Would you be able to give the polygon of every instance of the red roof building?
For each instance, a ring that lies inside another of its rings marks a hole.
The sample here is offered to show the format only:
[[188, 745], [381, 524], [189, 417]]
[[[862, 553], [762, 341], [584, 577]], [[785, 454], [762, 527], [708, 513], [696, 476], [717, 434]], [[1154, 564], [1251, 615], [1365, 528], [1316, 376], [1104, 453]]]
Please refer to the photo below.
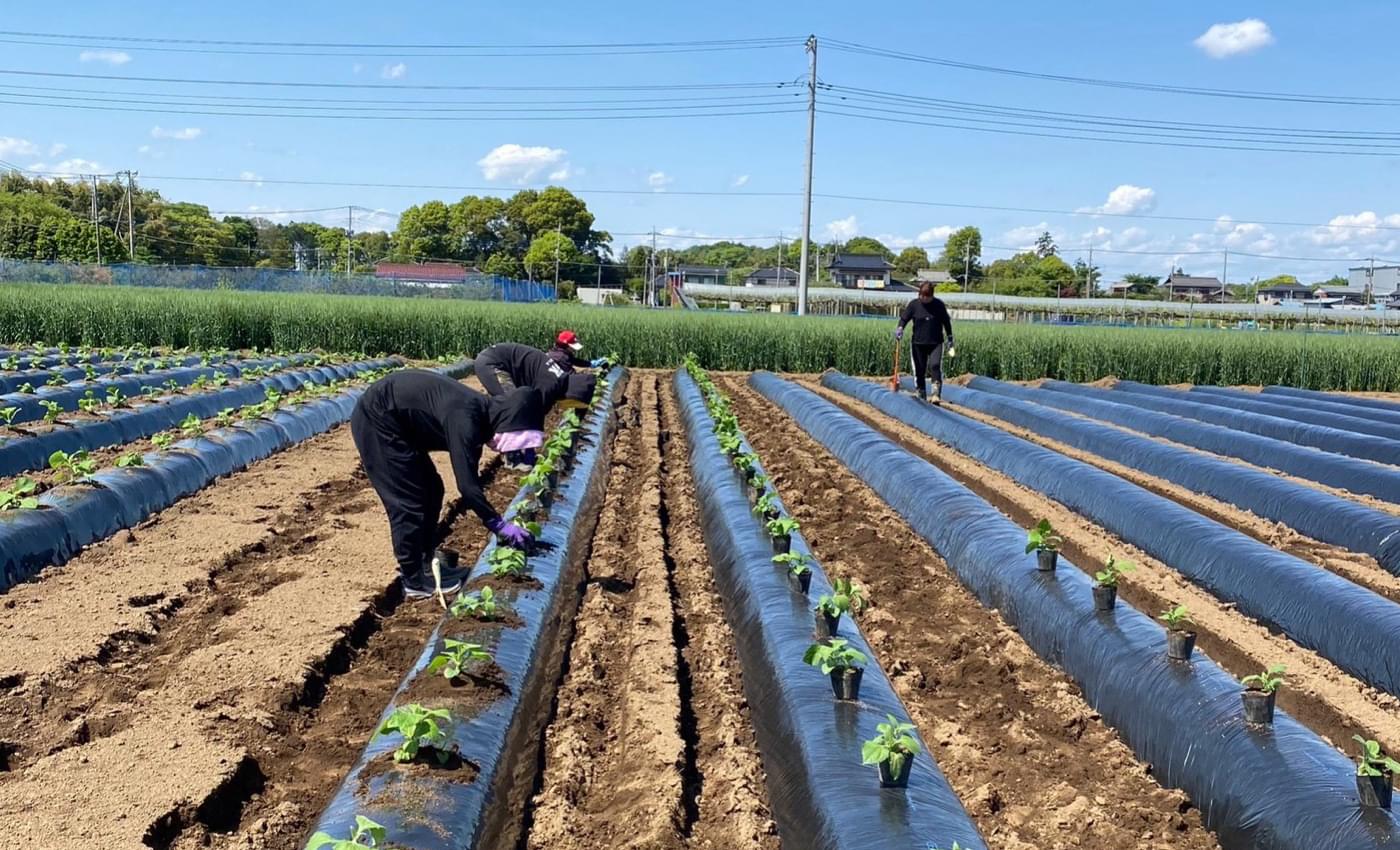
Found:
[[407, 263], [380, 262], [375, 265], [375, 277], [382, 280], [429, 285], [444, 286], [466, 283], [469, 271], [457, 263], [432, 262], [419, 264]]

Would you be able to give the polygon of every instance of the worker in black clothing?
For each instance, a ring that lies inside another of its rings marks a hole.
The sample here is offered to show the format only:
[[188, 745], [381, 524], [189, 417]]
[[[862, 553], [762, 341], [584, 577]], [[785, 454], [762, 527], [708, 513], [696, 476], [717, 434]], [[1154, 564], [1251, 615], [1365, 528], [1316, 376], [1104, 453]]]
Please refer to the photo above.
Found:
[[440, 373], [426, 370], [400, 370], [376, 381], [360, 397], [351, 415], [351, 433], [366, 473], [388, 514], [394, 552], [407, 599], [429, 599], [437, 588], [444, 594], [459, 590], [467, 569], [448, 572], [439, 569], [436, 583], [432, 564], [444, 487], [428, 452], [447, 450], [462, 500], [503, 544], [523, 548], [533, 542], [531, 535], [519, 526], [505, 522], [485, 497], [477, 472], [482, 448], [488, 442], [499, 452], [542, 445], [543, 409], [539, 390], [522, 387], [493, 400]]
[[910, 301], [901, 313], [898, 326], [894, 333], [895, 340], [902, 339], [905, 325], [912, 321], [915, 325], [911, 342], [911, 356], [917, 381], [918, 395], [921, 400], [928, 400], [926, 378], [931, 377], [934, 384], [932, 400], [933, 404], [941, 404], [943, 343], [953, 346], [953, 335], [950, 316], [944, 303], [935, 297], [933, 285], [926, 282], [920, 286], [917, 298]]
[[[545, 413], [558, 404], [567, 407], [584, 407], [592, 400], [597, 378], [591, 373], [568, 371], [543, 351], [518, 343], [499, 343], [482, 350], [474, 360], [474, 372], [489, 396], [496, 397], [518, 387], [533, 387], [541, 392]], [[534, 451], [528, 449], [509, 453], [506, 458], [507, 465], [517, 469], [527, 469], [534, 464]]]
[[606, 358], [598, 358], [591, 360], [580, 357], [576, 354], [584, 348], [579, 341], [576, 333], [571, 330], [563, 330], [558, 335], [554, 345], [547, 353], [548, 357], [567, 373], [576, 368], [588, 367], [597, 368], [606, 364]]

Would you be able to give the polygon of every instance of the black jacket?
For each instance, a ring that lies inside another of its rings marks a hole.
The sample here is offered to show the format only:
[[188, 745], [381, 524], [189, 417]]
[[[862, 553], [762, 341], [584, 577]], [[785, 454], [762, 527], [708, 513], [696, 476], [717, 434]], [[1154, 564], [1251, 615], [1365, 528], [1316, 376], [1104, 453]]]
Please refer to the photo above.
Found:
[[374, 383], [365, 393], [359, 403], [378, 426], [401, 438], [410, 446], [422, 452], [448, 451], [457, 486], [465, 505], [486, 522], [500, 517], [485, 496], [477, 473], [482, 447], [497, 433], [524, 430], [542, 430], [544, 417], [541, 394], [534, 388], [520, 388], [497, 398], [489, 398], [440, 373], [424, 370], [407, 369], [395, 372]]
[[[517, 387], [534, 387], [540, 391], [546, 412], [566, 395], [571, 368], [563, 367], [547, 353], [527, 345], [516, 343], [497, 343], [479, 353], [475, 359], [475, 364], [479, 374], [482, 369], [491, 368], [509, 375], [512, 383]], [[488, 392], [496, 392], [489, 385]]]
[[575, 368], [591, 367], [591, 360], [577, 357], [571, 349], [556, 344], [547, 353], [548, 358], [566, 372], [571, 371]]
[[898, 326], [902, 329], [909, 321], [914, 323], [912, 342], [919, 345], [934, 346], [940, 344], [946, 339], [951, 341], [953, 337], [950, 317], [945, 305], [941, 300], [935, 297], [927, 304], [916, 298], [911, 300], [901, 313]]

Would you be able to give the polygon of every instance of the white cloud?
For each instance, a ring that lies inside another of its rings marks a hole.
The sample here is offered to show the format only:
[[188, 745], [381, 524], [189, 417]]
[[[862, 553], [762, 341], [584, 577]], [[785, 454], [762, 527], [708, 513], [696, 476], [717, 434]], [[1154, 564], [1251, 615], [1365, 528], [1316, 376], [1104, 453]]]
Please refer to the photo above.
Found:
[[1104, 204], [1096, 207], [1079, 208], [1078, 212], [1085, 212], [1124, 215], [1150, 211], [1155, 205], [1156, 198], [1154, 189], [1121, 183], [1110, 192]]
[[1310, 240], [1317, 245], [1331, 246], [1352, 245], [1369, 242], [1384, 234], [1386, 240], [1394, 239], [1398, 234], [1382, 229], [1400, 227], [1400, 214], [1379, 215], [1373, 211], [1364, 211], [1359, 213], [1338, 215], [1329, 220], [1328, 226], [1316, 228], [1309, 233]]
[[948, 238], [957, 228], [947, 225], [940, 225], [925, 230], [919, 233], [915, 240], [916, 243], [922, 245], [931, 245], [937, 243], [944, 243]]
[[[1002, 237], [1010, 247], [1020, 250], [1028, 250], [1035, 247], [1036, 241], [1042, 233], [1049, 231], [1050, 227], [1047, 222], [1042, 221], [1038, 224], [1018, 227], [1007, 231]], [[1053, 237], [1057, 243], [1062, 240], [1052, 233]]]
[[40, 149], [36, 144], [28, 140], [14, 137], [0, 136], [0, 158], [16, 156], [36, 156], [40, 154]]
[[190, 141], [196, 139], [203, 135], [203, 129], [196, 127], [190, 127], [170, 129], [156, 125], [150, 132], [151, 138], [162, 139], [169, 139], [183, 141]]
[[1248, 53], [1269, 45], [1275, 41], [1269, 26], [1263, 21], [1255, 18], [1249, 18], [1238, 22], [1213, 24], [1205, 33], [1194, 40], [1194, 44], [1209, 56], [1216, 59], [1221, 59]]
[[51, 158], [58, 156], [67, 150], [68, 146], [63, 143], [54, 143], [50, 145], [47, 155]]
[[897, 251], [907, 247], [915, 246], [914, 240], [901, 235], [887, 234], [877, 234], [874, 238], [889, 248]]
[[402, 79], [406, 74], [408, 69], [406, 63], [400, 62], [392, 65], [386, 64], [381, 68], [381, 77], [385, 79]]
[[567, 150], [542, 146], [522, 146], [518, 144], [503, 144], [493, 149], [477, 162], [485, 179], [493, 181], [506, 181], [524, 185], [546, 171], [550, 180], [561, 180], [567, 178], [570, 166], [565, 159]]
[[364, 65], [361, 63], [354, 63], [352, 67], [353, 73], [359, 75], [364, 69]]
[[256, 187], [263, 187], [262, 176], [250, 170], [246, 170], [241, 172], [239, 176], [242, 181], [254, 184]]
[[65, 177], [78, 177], [89, 174], [108, 174], [108, 169], [100, 163], [82, 158], [71, 158], [57, 163], [51, 164], [37, 162], [30, 165], [28, 170], [42, 173], [46, 175], [59, 175]]
[[732, 187], [736, 188], [740, 188], [748, 184], [751, 175], [743, 174], [735, 178], [732, 183]]
[[649, 173], [647, 180], [649, 185], [654, 192], [661, 192], [665, 191], [665, 187], [674, 182], [674, 178], [667, 175], [662, 171], [658, 170]]
[[79, 60], [84, 63], [99, 62], [115, 66], [123, 65], [131, 61], [132, 57], [126, 52], [114, 50], [84, 50], [79, 55]]
[[830, 222], [825, 227], [825, 235], [828, 240], [846, 242], [858, 234], [858, 226], [856, 216], [851, 215], [845, 218]]

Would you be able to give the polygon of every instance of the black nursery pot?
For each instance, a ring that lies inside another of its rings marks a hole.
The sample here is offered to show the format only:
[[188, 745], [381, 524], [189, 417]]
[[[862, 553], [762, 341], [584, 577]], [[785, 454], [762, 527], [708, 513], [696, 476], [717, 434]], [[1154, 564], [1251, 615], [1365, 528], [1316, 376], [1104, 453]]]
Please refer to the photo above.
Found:
[[772, 537], [773, 550], [777, 554], [784, 554], [790, 552], [791, 539], [790, 535], [780, 535]]
[[1185, 661], [1190, 659], [1196, 638], [1196, 633], [1182, 630], [1168, 630], [1167, 635], [1167, 656], [1173, 660]]
[[881, 787], [894, 788], [907, 788], [913, 761], [912, 756], [905, 756], [901, 768], [898, 774], [891, 773], [888, 762], [881, 762], [878, 766]]
[[805, 570], [799, 573], [788, 570], [788, 578], [793, 587], [804, 594], [808, 593], [812, 574], [810, 570]]
[[820, 635], [826, 637], [833, 637], [838, 635], [839, 628], [840, 616], [832, 616], [818, 610], [817, 614], [818, 630]]
[[1106, 586], [1095, 584], [1092, 588], [1093, 599], [1095, 610], [1100, 611], [1109, 611], [1114, 609], [1116, 602], [1116, 596], [1117, 590], [1116, 586]]
[[1276, 697], [1276, 692], [1266, 693], [1260, 690], [1246, 689], [1241, 693], [1244, 718], [1247, 723], [1258, 725], [1267, 725], [1273, 722]]
[[1058, 552], [1051, 550], [1037, 550], [1037, 570], [1046, 572], [1055, 571], [1057, 564]]
[[1387, 810], [1391, 808], [1393, 785], [1393, 775], [1389, 773], [1384, 773], [1380, 776], [1356, 776], [1356, 783], [1360, 802], [1363, 807], [1379, 808]]
[[863, 668], [848, 668], [833, 670], [830, 675], [833, 692], [837, 700], [848, 701], [858, 701], [860, 688], [863, 675]]

